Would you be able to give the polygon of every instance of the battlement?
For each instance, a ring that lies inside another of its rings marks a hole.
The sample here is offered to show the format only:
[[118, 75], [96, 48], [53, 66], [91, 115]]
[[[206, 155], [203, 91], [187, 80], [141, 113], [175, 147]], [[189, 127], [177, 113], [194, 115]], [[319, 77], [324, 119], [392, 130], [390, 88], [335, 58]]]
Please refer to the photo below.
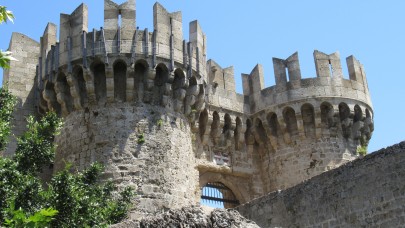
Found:
[[21, 57], [22, 62], [12, 62], [4, 78], [10, 82], [10, 91], [16, 92], [17, 96], [28, 104], [17, 112], [20, 127], [26, 115], [36, 112], [40, 114], [53, 110], [65, 118], [65, 124], [56, 140], [58, 147], [55, 160], [55, 169], [62, 169], [66, 160], [82, 168], [97, 160], [106, 164], [105, 177], [111, 177], [124, 186], [135, 185], [139, 194], [136, 211], [142, 213], [153, 213], [160, 209], [188, 205], [198, 202], [200, 193], [197, 189], [219, 182], [233, 192], [237, 201], [243, 203], [268, 192], [289, 187], [321, 173], [339, 166], [358, 157], [357, 148], [367, 146], [374, 129], [372, 106], [363, 65], [353, 56], [346, 57], [349, 79], [344, 78], [339, 53], [327, 54], [317, 51], [313, 52], [317, 78], [302, 78], [298, 52], [285, 59], [273, 58], [275, 85], [265, 88], [263, 67], [258, 63], [249, 74], [242, 74], [243, 94], [235, 92], [234, 66], [222, 67], [213, 60], [206, 61], [206, 37], [198, 21], [189, 22], [189, 41], [183, 38], [182, 12], [169, 12], [157, 2], [153, 7], [153, 28], [140, 30], [137, 26], [135, 0], [129, 0], [121, 5], [109, 0], [104, 0], [104, 25], [98, 29], [88, 30], [88, 7], [83, 3], [70, 14], [61, 14], [59, 40], [57, 36], [57, 25], [48, 23], [39, 44], [20, 34], [13, 34], [10, 51]]
[[286, 59], [273, 58], [274, 72], [276, 85], [264, 89], [264, 76], [262, 67], [258, 65], [254, 68], [250, 74], [242, 74], [243, 88], [243, 94], [249, 98], [251, 105], [251, 112], [255, 113], [270, 106], [316, 97], [334, 97], [354, 99], [361, 101], [372, 107], [365, 74], [363, 66], [355, 57], [349, 56], [346, 60], [350, 79], [344, 79], [340, 62], [339, 52], [328, 55], [316, 50], [314, 53], [314, 58], [317, 76], [316, 78], [301, 78], [301, 73], [298, 56], [297, 52]]
[[135, 6], [135, 0], [130, 0], [120, 5], [108, 0], [104, 0], [104, 26], [97, 30], [88, 31], [88, 10], [86, 5], [82, 4], [70, 14], [61, 14], [59, 43], [56, 38], [56, 25], [49, 23], [41, 39], [40, 73], [42, 80], [49, 80], [59, 67], [67, 67], [68, 73], [73, 71], [72, 64], [79, 63], [85, 68], [89, 67], [90, 58], [98, 58], [106, 64], [111, 64], [110, 57], [121, 54], [131, 56], [130, 65], [135, 63], [135, 59], [142, 58], [148, 59], [150, 67], [154, 68], [159, 64], [159, 60], [169, 60], [169, 71], [172, 72], [179, 67], [187, 68], [187, 74], [205, 78], [206, 54], [206, 40], [201, 28], [197, 21], [190, 22], [189, 42], [183, 39], [181, 12], [169, 13], [161, 4], [157, 3], [153, 7], [154, 26], [153, 31], [136, 29]]

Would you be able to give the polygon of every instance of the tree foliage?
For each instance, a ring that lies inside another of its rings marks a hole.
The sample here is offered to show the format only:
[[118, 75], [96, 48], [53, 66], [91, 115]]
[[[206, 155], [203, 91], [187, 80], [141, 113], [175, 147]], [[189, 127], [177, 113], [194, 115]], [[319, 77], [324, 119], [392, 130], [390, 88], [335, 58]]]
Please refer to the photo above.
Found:
[[0, 90], [0, 151], [4, 150], [5, 148], [11, 132], [11, 125], [12, 115], [13, 109], [16, 103], [16, 99], [9, 93], [7, 87], [3, 86]]
[[[62, 123], [61, 119], [54, 113], [50, 112], [38, 121], [33, 117], [28, 118], [27, 130], [17, 141], [17, 148], [14, 157], [10, 158], [0, 157], [0, 226], [21, 227], [43, 227], [47, 226], [60, 227], [82, 227], [105, 226], [116, 223], [125, 218], [131, 205], [132, 189], [126, 188], [118, 194], [115, 185], [110, 182], [100, 182], [100, 176], [104, 167], [98, 163], [93, 164], [85, 170], [80, 172], [72, 172], [70, 166], [53, 176], [45, 189], [39, 177], [42, 168], [48, 166], [53, 162], [55, 149], [54, 136], [59, 133]], [[5, 143], [10, 133], [10, 124], [12, 109], [16, 101], [3, 87], [0, 91], [0, 129], [1, 133], [0, 140], [3, 150], [5, 147]]]
[[0, 24], [4, 23], [8, 23], [6, 22], [9, 21], [13, 22], [14, 16], [12, 12], [13, 11], [6, 10], [8, 9], [4, 6], [1, 6], [0, 4]]
[[[6, 22], [9, 21], [13, 22], [14, 16], [12, 12], [8, 10], [7, 9], [5, 6], [1, 6], [0, 4], [0, 24], [4, 23], [8, 23]], [[17, 60], [11, 56], [12, 53], [8, 51], [4, 52], [1, 49], [0, 52], [0, 67], [3, 68], [9, 68], [9, 62], [12, 60]]]

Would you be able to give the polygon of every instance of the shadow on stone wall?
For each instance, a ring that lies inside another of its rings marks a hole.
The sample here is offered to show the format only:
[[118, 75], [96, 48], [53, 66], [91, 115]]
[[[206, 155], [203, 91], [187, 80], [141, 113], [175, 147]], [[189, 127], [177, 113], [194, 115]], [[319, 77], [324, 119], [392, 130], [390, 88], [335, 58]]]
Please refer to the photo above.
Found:
[[389, 227], [398, 227], [405, 224], [405, 141], [373, 153], [328, 172], [322, 174], [286, 190], [272, 193], [240, 206], [236, 209], [245, 217], [254, 221], [261, 227], [316, 227], [320, 226], [327, 227], [368, 227], [372, 226]]

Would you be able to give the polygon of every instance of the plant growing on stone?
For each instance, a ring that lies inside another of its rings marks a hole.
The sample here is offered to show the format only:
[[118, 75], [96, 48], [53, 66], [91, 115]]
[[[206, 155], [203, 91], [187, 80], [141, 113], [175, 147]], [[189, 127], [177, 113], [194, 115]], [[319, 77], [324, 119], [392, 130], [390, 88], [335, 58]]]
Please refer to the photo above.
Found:
[[160, 127], [163, 125], [163, 120], [162, 119], [158, 119], [157, 122], [157, 126]]
[[137, 143], [140, 144], [144, 143], [145, 142], [145, 138], [143, 133], [141, 133], [138, 137]]
[[358, 146], [357, 149], [357, 151], [356, 151], [359, 155], [364, 156], [367, 154], [367, 146]]

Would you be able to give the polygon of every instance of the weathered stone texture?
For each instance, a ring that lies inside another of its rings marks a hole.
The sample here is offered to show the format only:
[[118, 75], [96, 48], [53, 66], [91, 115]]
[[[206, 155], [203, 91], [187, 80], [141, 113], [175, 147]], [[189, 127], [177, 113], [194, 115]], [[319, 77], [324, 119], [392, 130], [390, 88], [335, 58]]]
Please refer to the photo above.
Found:
[[114, 228], [134, 227], [145, 228], [157, 228], [176, 227], [221, 228], [254, 228], [258, 227], [255, 223], [244, 218], [236, 211], [231, 209], [230, 210], [216, 209], [215, 210], [199, 207], [186, 207], [176, 210], [170, 210], [166, 212], [157, 214], [153, 216], [149, 216], [143, 219], [139, 222], [135, 221], [129, 221], [111, 226]]
[[[12, 52], [14, 58], [15, 58], [19, 61], [10, 61], [10, 69], [4, 70], [3, 82], [3, 86], [8, 86], [10, 92], [19, 99], [16, 106], [16, 110], [13, 114], [14, 119], [12, 122], [13, 127], [12, 134], [19, 136], [26, 130], [26, 119], [28, 116], [36, 113], [35, 92], [36, 65], [40, 54], [40, 45], [39, 43], [24, 35], [19, 33], [13, 33], [8, 50]], [[16, 148], [16, 139], [11, 135], [10, 141], [4, 155], [9, 156], [13, 155]]]
[[256, 222], [260, 227], [402, 227], [405, 222], [405, 141], [401, 143], [373, 153], [328, 172], [322, 174], [286, 190], [269, 194], [236, 208], [243, 216]]
[[[25, 115], [36, 113], [43, 114], [52, 109], [65, 119], [65, 125], [56, 141], [58, 145], [55, 162], [55, 171], [63, 168], [65, 162], [72, 162], [77, 169], [83, 169], [93, 162], [98, 161], [106, 165], [105, 179], [110, 178], [121, 186], [135, 186], [138, 196], [131, 218], [138, 218], [164, 210], [197, 204], [202, 188], [207, 184], [220, 182], [236, 196], [235, 202], [245, 203], [273, 191], [290, 187], [319, 174], [335, 168], [358, 157], [357, 148], [368, 144], [374, 130], [373, 111], [363, 66], [352, 56], [347, 58], [350, 80], [343, 78], [339, 53], [327, 54], [315, 50], [314, 59], [317, 77], [302, 79], [297, 52], [286, 59], [273, 58], [276, 85], [265, 88], [263, 67], [259, 64], [248, 74], [242, 74], [243, 94], [236, 93], [233, 66], [223, 68], [213, 60], [206, 61], [206, 37], [198, 21], [189, 23], [189, 41], [183, 38], [182, 17], [181, 12], [168, 12], [159, 2], [154, 5], [154, 29], [139, 30], [135, 26], [135, 0], [130, 0], [119, 5], [109, 0], [104, 0], [104, 29], [88, 31], [88, 7], [83, 4], [70, 14], [61, 14], [60, 37], [56, 39], [56, 25], [49, 23], [41, 40], [41, 52], [38, 44], [19, 34], [21, 40], [13, 36], [11, 48], [22, 61], [12, 63], [10, 71], [5, 71], [5, 81], [9, 81], [11, 91], [23, 101], [24, 106], [16, 110], [17, 130], [21, 132]], [[38, 91], [37, 110], [33, 110], [34, 104], [32, 98], [33, 91]], [[38, 64], [38, 82], [35, 86], [35, 68]]]
[[[70, 114], [65, 120], [65, 126], [60, 134], [56, 139], [58, 150], [55, 161], [55, 171], [62, 169], [65, 162], [72, 162], [77, 168], [82, 169], [95, 161], [102, 162], [106, 167], [104, 178], [110, 178], [120, 186], [132, 186], [136, 189], [137, 197], [135, 202], [136, 212], [133, 216], [137, 217], [139, 213], [153, 213], [164, 208], [178, 208], [183, 206], [196, 204], [199, 198], [198, 173], [194, 165], [194, 158], [191, 147], [190, 128], [185, 119], [180, 116], [165, 109], [144, 104], [132, 106], [124, 103], [101, 108], [91, 109], [87, 111], [80, 111]], [[140, 142], [143, 136], [145, 142]]]

